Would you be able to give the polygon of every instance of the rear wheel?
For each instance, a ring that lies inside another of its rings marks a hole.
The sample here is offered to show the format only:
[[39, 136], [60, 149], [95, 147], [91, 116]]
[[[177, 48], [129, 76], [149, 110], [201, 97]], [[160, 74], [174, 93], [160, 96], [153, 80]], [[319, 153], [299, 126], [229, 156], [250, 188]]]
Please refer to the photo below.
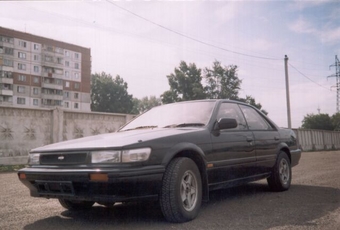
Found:
[[187, 158], [174, 158], [169, 164], [164, 175], [162, 187], [160, 197], [160, 203], [163, 215], [168, 221], [177, 223], [189, 221], [195, 218], [198, 214], [201, 205], [202, 199], [202, 186], [200, 174], [198, 169], [195, 163], [191, 159]]
[[59, 201], [59, 202], [64, 208], [69, 210], [71, 211], [75, 211], [80, 210], [89, 209], [93, 206], [94, 202], [90, 201], [73, 201], [65, 199], [60, 198]]
[[273, 169], [272, 174], [267, 180], [269, 187], [274, 191], [284, 191], [289, 189], [291, 182], [292, 176], [290, 160], [286, 152], [282, 151], [279, 154], [277, 161]]

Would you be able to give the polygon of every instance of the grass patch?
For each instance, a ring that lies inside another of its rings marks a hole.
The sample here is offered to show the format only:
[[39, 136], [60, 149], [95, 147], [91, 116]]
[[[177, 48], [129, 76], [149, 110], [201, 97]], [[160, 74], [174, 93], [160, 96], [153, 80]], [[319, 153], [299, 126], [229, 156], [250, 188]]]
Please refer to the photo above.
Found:
[[18, 171], [18, 170], [23, 168], [27, 166], [25, 165], [0, 165], [0, 173], [5, 172], [13, 172]]

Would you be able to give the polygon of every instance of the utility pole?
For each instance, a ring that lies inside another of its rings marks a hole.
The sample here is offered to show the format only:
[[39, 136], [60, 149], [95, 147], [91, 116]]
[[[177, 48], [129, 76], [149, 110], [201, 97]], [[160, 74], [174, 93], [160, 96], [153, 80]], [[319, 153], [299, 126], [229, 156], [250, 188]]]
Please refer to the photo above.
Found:
[[335, 66], [336, 73], [332, 75], [327, 77], [327, 78], [331, 77], [335, 77], [336, 79], [336, 85], [331, 87], [335, 87], [336, 89], [337, 94], [336, 97], [336, 110], [338, 114], [340, 111], [340, 62], [336, 54], [335, 56], [335, 63], [331, 65], [330, 64], [330, 68]]
[[286, 93], [287, 109], [287, 114], [288, 124], [288, 128], [291, 128], [291, 119], [290, 102], [289, 86], [288, 69], [288, 58], [286, 54], [284, 59], [285, 65], [285, 73], [286, 89]]

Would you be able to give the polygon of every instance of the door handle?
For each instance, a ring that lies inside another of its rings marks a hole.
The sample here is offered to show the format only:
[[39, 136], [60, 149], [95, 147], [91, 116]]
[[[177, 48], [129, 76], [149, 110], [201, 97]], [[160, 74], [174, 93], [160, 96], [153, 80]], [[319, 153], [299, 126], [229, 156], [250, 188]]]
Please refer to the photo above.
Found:
[[246, 137], [248, 138], [247, 139], [246, 138], [247, 142], [252, 142], [253, 140], [253, 138]]
[[279, 140], [280, 139], [277, 135], [276, 137], [275, 135], [274, 140]]

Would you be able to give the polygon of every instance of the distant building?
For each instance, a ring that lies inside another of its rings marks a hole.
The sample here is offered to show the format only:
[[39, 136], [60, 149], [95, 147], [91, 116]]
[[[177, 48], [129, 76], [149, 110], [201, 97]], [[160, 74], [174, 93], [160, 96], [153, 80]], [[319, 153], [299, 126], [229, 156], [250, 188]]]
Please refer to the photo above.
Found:
[[57, 107], [61, 107], [66, 110], [90, 111], [91, 71], [91, 56], [90, 49], [34, 35], [0, 27], [0, 105], [32, 108], [39, 107], [52, 108]]

